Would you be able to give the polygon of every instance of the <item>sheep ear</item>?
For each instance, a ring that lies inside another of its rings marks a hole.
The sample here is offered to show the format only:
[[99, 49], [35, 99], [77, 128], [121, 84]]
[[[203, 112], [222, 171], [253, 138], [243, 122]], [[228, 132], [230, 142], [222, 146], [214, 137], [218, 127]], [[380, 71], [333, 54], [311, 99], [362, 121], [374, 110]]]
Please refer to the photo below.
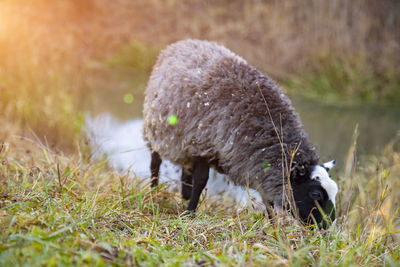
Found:
[[327, 162], [323, 164], [322, 163], [322, 167], [326, 169], [328, 171], [335, 166], [336, 160], [332, 160], [332, 161]]

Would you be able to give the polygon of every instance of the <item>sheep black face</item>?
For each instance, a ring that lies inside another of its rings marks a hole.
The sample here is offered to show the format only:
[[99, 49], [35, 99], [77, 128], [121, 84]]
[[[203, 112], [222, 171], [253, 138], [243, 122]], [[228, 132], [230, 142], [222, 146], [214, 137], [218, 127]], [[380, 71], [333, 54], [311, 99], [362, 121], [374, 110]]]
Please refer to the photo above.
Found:
[[[333, 222], [335, 219], [335, 197], [338, 191], [337, 184], [330, 177], [328, 171], [335, 165], [335, 160], [320, 165], [312, 166], [310, 172], [307, 176], [311, 178], [300, 179], [298, 183], [293, 184], [293, 195], [298, 211], [299, 217], [307, 224], [313, 224], [315, 222], [324, 228], [327, 228], [330, 224], [329, 220]], [[324, 220], [324, 213], [328, 217]]]

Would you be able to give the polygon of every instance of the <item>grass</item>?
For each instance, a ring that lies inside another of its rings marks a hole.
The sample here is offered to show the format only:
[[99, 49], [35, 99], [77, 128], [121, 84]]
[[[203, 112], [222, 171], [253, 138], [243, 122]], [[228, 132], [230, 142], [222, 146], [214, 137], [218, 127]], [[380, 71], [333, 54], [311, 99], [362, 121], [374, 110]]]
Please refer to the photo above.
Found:
[[[386, 23], [381, 21], [385, 14], [375, 15], [360, 0], [351, 5], [344, 1], [330, 9], [316, 1], [293, 4], [287, 0], [281, 6], [272, 3], [235, 1], [201, 2], [160, 1], [142, 2], [121, 0], [112, 5], [107, 1], [55, 1], [38, 0], [33, 3], [5, 0], [0, 5], [0, 143], [0, 266], [111, 265], [202, 265], [280, 265], [347, 266], [351, 265], [396, 266], [400, 261], [399, 235], [400, 225], [397, 207], [399, 202], [400, 151], [399, 142], [395, 140], [378, 156], [366, 157], [360, 165], [355, 157], [356, 141], [350, 149], [344, 174], [336, 176], [340, 188], [337, 223], [327, 231], [319, 231], [303, 227], [290, 217], [280, 217], [270, 221], [252, 207], [240, 209], [217, 198], [205, 197], [195, 219], [184, 215], [184, 206], [179, 194], [168, 192], [163, 185], [154, 190], [130, 172], [118, 173], [108, 167], [106, 161], [90, 161], [90, 151], [82, 134], [84, 99], [93, 99], [96, 106], [105, 107], [109, 102], [122, 103], [123, 97], [129, 93], [132, 104], [116, 111], [129, 116], [140, 113], [142, 93], [150, 70], [160, 48], [172, 41], [189, 37], [216, 40], [225, 44], [267, 73], [284, 81], [284, 85], [292, 92], [302, 87], [309, 96], [336, 101], [354, 97], [366, 102], [384, 99], [398, 99], [398, 49], [392, 42], [399, 29], [394, 7], [388, 15], [394, 18]], [[385, 29], [377, 32], [376, 40], [368, 39], [374, 28]], [[348, 27], [348, 19], [354, 19], [354, 27]], [[320, 51], [335, 51], [332, 57]], [[191, 23], [182, 23], [181, 18], [190, 19]], [[322, 21], [326, 27], [317, 27]], [[342, 33], [338, 39], [334, 32]]]
[[397, 105], [400, 95], [400, 80], [393, 70], [388, 69], [379, 75], [375, 73], [364, 57], [359, 57], [352, 55], [347, 56], [345, 59], [340, 56], [334, 56], [333, 53], [319, 56], [311, 66], [304, 66], [300, 72], [294, 73], [288, 76], [282, 80], [282, 85], [291, 94], [318, 100], [326, 103], [346, 105], [361, 105], [367, 103], [378, 103], [388, 105]]
[[[72, 3], [47, 3], [40, 1], [35, 4], [29, 3], [25, 5], [11, 1], [6, 1], [0, 4], [0, 16], [3, 22], [0, 26], [0, 107], [1, 119], [11, 123], [14, 127], [19, 128], [19, 133], [31, 137], [36, 137], [53, 149], [67, 153], [74, 153], [77, 149], [76, 144], [80, 137], [84, 121], [84, 110], [90, 109], [96, 112], [104, 112], [104, 109], [97, 111], [98, 107], [105, 107], [112, 110], [118, 107], [116, 113], [131, 117], [141, 114], [143, 93], [151, 68], [156, 59], [159, 49], [136, 40], [106, 46], [110, 41], [98, 42], [97, 36], [90, 35], [90, 48], [81, 41], [86, 29], [71, 15], [77, 7]], [[124, 95], [130, 93], [135, 99], [134, 105], [126, 105], [121, 109]], [[89, 28], [95, 33], [98, 25], [94, 23]], [[65, 23], [71, 19], [75, 19], [73, 23]]]
[[269, 220], [251, 207], [240, 209], [217, 198], [207, 197], [203, 199], [195, 219], [184, 214], [184, 204], [178, 193], [169, 193], [163, 185], [151, 190], [148, 183], [137, 178], [129, 171], [118, 173], [108, 168], [106, 161], [89, 162], [83, 144], [78, 158], [64, 157], [28, 140], [16, 140], [1, 145], [0, 160], [0, 209], [1, 227], [0, 266], [21, 265], [93, 265], [97, 266], [110, 265], [180, 266], [185, 265], [227, 265], [231, 266], [278, 265], [348, 266], [352, 265], [375, 266], [397, 266], [400, 259], [399, 232], [400, 222], [397, 212], [398, 194], [394, 189], [399, 187], [397, 179], [400, 169], [399, 143], [393, 143], [385, 150], [381, 158], [371, 158], [365, 166], [354, 167], [353, 150], [349, 150], [348, 171], [343, 177], [337, 177], [341, 191], [338, 201], [339, 217], [336, 223], [327, 231], [305, 228], [288, 216]]
[[[35, 19], [35, 10], [28, 5], [20, 7], [18, 4], [6, 1], [0, 5], [0, 15], [2, 19], [0, 30], [0, 105], [1, 119], [11, 122], [23, 134], [29, 136], [35, 135], [50, 147], [61, 150], [65, 152], [74, 150], [76, 141], [79, 137], [84, 122], [83, 114], [77, 107], [77, 100], [80, 96], [79, 92], [85, 84], [84, 79], [85, 73], [73, 46], [68, 40], [70, 36], [56, 31], [55, 25], [44, 27], [39, 20]], [[42, 18], [46, 20], [46, 14]]]

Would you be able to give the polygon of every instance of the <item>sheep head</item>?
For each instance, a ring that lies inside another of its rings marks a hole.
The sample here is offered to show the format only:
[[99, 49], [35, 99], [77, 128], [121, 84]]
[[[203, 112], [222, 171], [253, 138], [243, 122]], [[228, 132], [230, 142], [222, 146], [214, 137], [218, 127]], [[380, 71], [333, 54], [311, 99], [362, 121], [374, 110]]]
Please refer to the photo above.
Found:
[[295, 202], [298, 214], [301, 220], [307, 224], [317, 223], [324, 228], [328, 227], [335, 219], [335, 198], [338, 191], [338, 187], [335, 181], [332, 180], [328, 172], [335, 164], [335, 160], [319, 165], [315, 165], [308, 168], [303, 166], [299, 167], [295, 172], [295, 176], [292, 180], [292, 186], [294, 202]]

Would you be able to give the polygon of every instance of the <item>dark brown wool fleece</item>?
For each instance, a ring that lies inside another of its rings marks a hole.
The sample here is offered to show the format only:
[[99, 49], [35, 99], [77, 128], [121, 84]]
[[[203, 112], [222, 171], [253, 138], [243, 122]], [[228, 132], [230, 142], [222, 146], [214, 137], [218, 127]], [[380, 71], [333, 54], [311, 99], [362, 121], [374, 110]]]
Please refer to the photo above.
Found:
[[[168, 46], [160, 55], [151, 75], [145, 94], [144, 111], [144, 137], [152, 151], [158, 152], [161, 157], [189, 169], [194, 156], [206, 158], [218, 171], [226, 174], [237, 185], [248, 186], [260, 192], [265, 202], [273, 203], [277, 206], [282, 201], [283, 169], [287, 164], [283, 158], [282, 147], [277, 134], [282, 138], [284, 151], [287, 155], [296, 146], [300, 146], [294, 158], [295, 164], [291, 175], [293, 183], [302, 165], [308, 177], [312, 166], [317, 164], [318, 156], [302, 127], [301, 122], [290, 101], [280, 88], [268, 77], [226, 48], [213, 42], [194, 40], [184, 40]], [[167, 120], [172, 114], [178, 117], [177, 125], [170, 125]], [[275, 128], [267, 111], [263, 96], [265, 97]]]

